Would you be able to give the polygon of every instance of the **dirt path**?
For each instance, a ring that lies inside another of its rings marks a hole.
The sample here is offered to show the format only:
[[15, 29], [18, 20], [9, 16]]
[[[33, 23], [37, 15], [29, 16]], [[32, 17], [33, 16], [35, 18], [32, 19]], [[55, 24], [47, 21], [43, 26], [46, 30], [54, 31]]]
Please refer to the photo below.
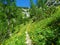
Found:
[[32, 45], [32, 42], [29, 35], [27, 31], [25, 32], [26, 36], [26, 44], [28, 45]]

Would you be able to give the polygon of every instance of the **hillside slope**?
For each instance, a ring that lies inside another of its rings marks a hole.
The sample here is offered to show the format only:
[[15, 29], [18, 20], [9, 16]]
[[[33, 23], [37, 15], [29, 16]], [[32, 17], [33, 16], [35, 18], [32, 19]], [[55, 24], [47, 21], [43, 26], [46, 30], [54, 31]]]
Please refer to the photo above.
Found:
[[[26, 43], [26, 36], [25, 31], [27, 31], [29, 35], [31, 40], [32, 40], [32, 45], [56, 45], [54, 44], [59, 45], [60, 45], [60, 41], [59, 43], [60, 39], [59, 35], [60, 33], [59, 31], [60, 27], [60, 8], [57, 12], [50, 17], [42, 20], [38, 22], [31, 23], [31, 22], [25, 25], [21, 26], [19, 32], [18, 32], [15, 34], [14, 34], [1, 45], [26, 45], [25, 41]], [[17, 30], [19, 27], [16, 29]]]

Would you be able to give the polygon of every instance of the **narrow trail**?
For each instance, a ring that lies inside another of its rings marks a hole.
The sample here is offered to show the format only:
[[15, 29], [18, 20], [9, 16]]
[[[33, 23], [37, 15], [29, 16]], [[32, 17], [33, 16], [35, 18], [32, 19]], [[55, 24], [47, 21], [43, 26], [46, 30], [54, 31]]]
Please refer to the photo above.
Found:
[[26, 36], [26, 45], [32, 45], [32, 42], [29, 35], [27, 31], [25, 32]]
[[[29, 35], [27, 31], [25, 31], [26, 37], [25, 41], [26, 40], [25, 44], [26, 42], [26, 45], [32, 45], [32, 42]], [[31, 16], [30, 15], [28, 11], [29, 10], [23, 9], [25, 14], [26, 14], [27, 17]]]

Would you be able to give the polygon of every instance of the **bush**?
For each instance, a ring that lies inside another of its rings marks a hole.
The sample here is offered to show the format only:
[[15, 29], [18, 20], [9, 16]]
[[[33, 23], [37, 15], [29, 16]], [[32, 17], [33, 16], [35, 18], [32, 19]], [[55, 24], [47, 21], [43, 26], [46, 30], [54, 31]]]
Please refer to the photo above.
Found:
[[59, 39], [60, 39], [59, 35], [60, 33], [59, 29], [60, 31], [60, 25], [59, 27], [60, 19], [60, 14], [59, 16], [60, 12], [60, 9], [50, 17], [42, 20], [39, 22], [35, 22], [37, 23], [30, 24], [29, 28], [27, 29], [30, 35], [30, 37], [32, 40], [32, 44], [35, 45], [56, 45], [54, 44], [59, 45], [60, 44]]

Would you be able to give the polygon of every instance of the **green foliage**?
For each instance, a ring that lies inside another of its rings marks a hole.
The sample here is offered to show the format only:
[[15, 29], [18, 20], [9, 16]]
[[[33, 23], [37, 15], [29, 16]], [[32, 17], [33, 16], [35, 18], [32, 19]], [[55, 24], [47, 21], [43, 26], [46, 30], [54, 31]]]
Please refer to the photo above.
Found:
[[[0, 32], [2, 32], [0, 34], [1, 37], [0, 37], [0, 43], [3, 42], [7, 38], [8, 39], [15, 30], [14, 27], [16, 27], [18, 25], [23, 23], [23, 18], [22, 17], [23, 14], [22, 14], [22, 10], [14, 5], [11, 4], [11, 2], [9, 0], [6, 0], [9, 3], [9, 5], [7, 4], [6, 6], [5, 4], [2, 3], [0, 3], [0, 25], [1, 27], [0, 27]], [[12, 5], [10, 6], [10, 4]], [[5, 0], [2, 0], [5, 1]], [[13, 1], [14, 2], [14, 1]], [[10, 2], [10, 3], [9, 2]]]
[[[6, 39], [8, 35], [7, 34], [7, 22], [4, 22], [0, 20], [0, 43]], [[6, 35], [7, 35], [7, 36], [6, 37]]]
[[37, 0], [37, 2], [38, 8], [42, 7], [43, 9], [46, 5], [47, 0]]
[[[35, 22], [36, 20], [41, 20], [46, 18], [49, 17], [56, 12], [57, 9], [56, 9], [56, 7], [52, 5], [51, 6], [48, 6], [46, 5], [47, 0], [38, 0], [37, 5], [34, 5], [33, 1], [31, 0], [30, 18], [32, 18], [33, 22]], [[38, 5], [38, 6], [37, 6]]]
[[[19, 26], [15, 27], [15, 30], [18, 32], [13, 33], [13, 35], [8, 39], [4, 42], [3, 41], [2, 45], [26, 45], [25, 40], [26, 42], [25, 37], [26, 39], [25, 35], [25, 27], [23, 28], [24, 27], [21, 27], [25, 25], [21, 25], [21, 26], [17, 27]], [[20, 31], [20, 29], [21, 29], [21, 30]]]
[[[7, 1], [7, 4], [2, 3], [5, 1], [5, 0], [0, 0], [1, 1], [0, 4], [0, 43], [2, 43], [2, 45], [26, 45], [25, 41], [26, 43], [26, 39], [25, 35], [26, 37], [25, 31], [29, 31], [28, 32], [32, 41], [32, 45], [60, 45], [60, 7], [58, 6], [56, 7], [52, 5], [48, 7], [47, 6], [46, 4], [47, 0], [38, 0], [37, 5], [38, 6], [34, 5], [33, 1], [32, 3], [32, 0], [30, 0], [31, 2], [31, 7], [29, 11], [30, 13], [30, 17], [27, 18], [25, 14], [21, 13], [23, 12], [21, 8], [17, 7], [16, 8], [15, 1], [16, 0], [12, 0], [12, 3], [11, 0], [6, 0]], [[33, 23], [31, 23], [31, 18], [33, 21]], [[30, 23], [25, 23], [28, 22]]]
[[[60, 15], [59, 14], [60, 13], [60, 8], [58, 8], [58, 11], [51, 16], [52, 17], [47, 18], [40, 21], [40, 22], [37, 22], [32, 24], [32, 23], [30, 24], [29, 28], [27, 29], [30, 35], [31, 40], [32, 39], [32, 43], [33, 43], [33, 45], [55, 45], [56, 44], [56, 45], [59, 45], [60, 43], [59, 43], [59, 39], [60, 39], [59, 34], [60, 34], [60, 31], [59, 30], [60, 30], [60, 26], [59, 23], [60, 23]], [[29, 29], [29, 30], [28, 29]], [[32, 30], [32, 31], [31, 31]]]

